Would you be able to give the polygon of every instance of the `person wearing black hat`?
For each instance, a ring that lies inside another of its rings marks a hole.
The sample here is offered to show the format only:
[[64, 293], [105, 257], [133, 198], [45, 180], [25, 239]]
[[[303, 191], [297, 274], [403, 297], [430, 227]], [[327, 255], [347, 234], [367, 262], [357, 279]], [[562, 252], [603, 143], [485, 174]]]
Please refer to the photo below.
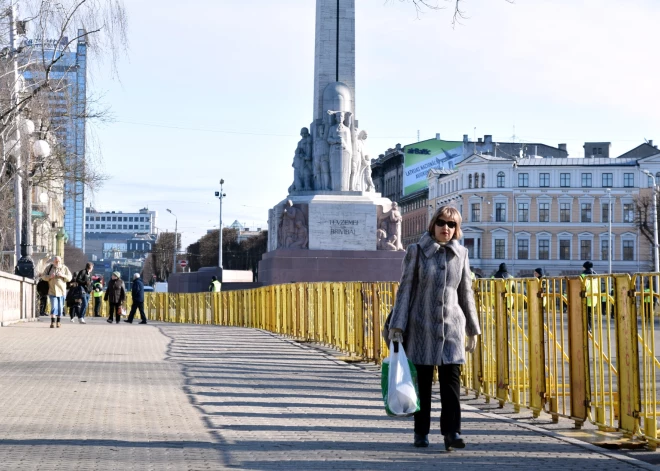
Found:
[[221, 283], [218, 281], [216, 275], [212, 276], [211, 282], [209, 286], [209, 292], [220, 292], [221, 290]]
[[498, 278], [505, 279], [513, 277], [508, 273], [507, 267], [505, 263], [500, 263], [498, 271], [494, 274], [493, 278]]

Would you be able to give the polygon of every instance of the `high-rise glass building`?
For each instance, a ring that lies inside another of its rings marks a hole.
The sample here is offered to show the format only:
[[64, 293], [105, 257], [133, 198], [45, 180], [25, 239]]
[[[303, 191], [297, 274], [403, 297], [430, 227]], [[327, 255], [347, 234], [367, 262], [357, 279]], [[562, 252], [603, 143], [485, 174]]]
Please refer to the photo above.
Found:
[[[78, 30], [78, 39], [74, 49], [73, 45], [65, 46], [68, 42], [67, 38], [58, 41], [37, 41], [27, 40], [26, 44], [31, 51], [24, 57], [27, 63], [23, 73], [28, 86], [38, 83], [44, 76], [42, 64], [47, 64], [55, 57], [60, 57], [52, 67], [50, 73], [51, 88], [43, 95], [49, 109], [51, 128], [57, 139], [56, 147], [65, 153], [66, 168], [64, 186], [64, 226], [69, 238], [69, 243], [85, 251], [85, 186], [84, 182], [85, 168], [86, 135], [87, 61], [87, 43], [84, 30]], [[40, 55], [43, 50], [45, 59]]]

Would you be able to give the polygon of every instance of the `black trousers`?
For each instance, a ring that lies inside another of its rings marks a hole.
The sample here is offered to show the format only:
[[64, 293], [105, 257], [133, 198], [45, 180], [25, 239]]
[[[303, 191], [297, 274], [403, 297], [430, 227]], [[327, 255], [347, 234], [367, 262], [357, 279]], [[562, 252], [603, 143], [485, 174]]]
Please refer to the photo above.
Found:
[[[453, 433], [460, 433], [461, 427], [460, 392], [460, 365], [454, 364], [437, 366], [438, 370], [442, 408], [440, 420], [441, 434], [445, 435]], [[430, 432], [432, 382], [435, 365], [415, 365], [417, 372], [420, 403], [420, 411], [414, 414], [414, 432], [419, 435], [426, 435]]]
[[117, 309], [121, 306], [121, 304], [117, 304], [109, 302], [109, 317], [108, 321], [112, 324], [113, 316], [114, 314], [116, 321], [118, 324], [120, 321], [121, 316]]
[[46, 308], [48, 297], [49, 296], [41, 296], [40, 294], [39, 299], [39, 312], [40, 316], [44, 316], [48, 314], [46, 312]]
[[100, 317], [100, 310], [102, 302], [102, 297], [95, 297], [94, 300], [94, 317]]
[[147, 319], [144, 310], [144, 302], [133, 302], [131, 308], [127, 321], [130, 322], [128, 323], [132, 322], [136, 312], [139, 309], [141, 320], [141, 321], [146, 323]]

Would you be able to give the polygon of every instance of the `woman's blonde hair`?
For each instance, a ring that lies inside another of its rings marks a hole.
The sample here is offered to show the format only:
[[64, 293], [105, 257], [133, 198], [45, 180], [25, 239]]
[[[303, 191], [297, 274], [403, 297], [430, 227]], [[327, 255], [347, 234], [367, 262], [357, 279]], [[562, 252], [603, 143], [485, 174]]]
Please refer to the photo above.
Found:
[[438, 219], [442, 217], [446, 221], [452, 221], [456, 222], [456, 226], [454, 234], [452, 238], [454, 240], [460, 240], [463, 236], [461, 226], [462, 218], [460, 213], [454, 206], [440, 206], [431, 219], [428, 228], [429, 235], [435, 239], [435, 224]]

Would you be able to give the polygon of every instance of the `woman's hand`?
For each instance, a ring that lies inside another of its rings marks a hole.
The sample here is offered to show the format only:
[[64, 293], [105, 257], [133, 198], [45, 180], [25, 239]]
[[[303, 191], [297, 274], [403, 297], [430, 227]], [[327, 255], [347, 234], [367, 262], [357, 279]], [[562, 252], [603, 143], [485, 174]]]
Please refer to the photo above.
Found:
[[403, 333], [402, 329], [396, 328], [392, 328], [394, 329], [390, 329], [389, 336], [389, 340], [394, 342], [403, 343]]
[[478, 336], [475, 335], [471, 336], [466, 336], [466, 340], [465, 347], [466, 352], [471, 353], [476, 349], [477, 341], [477, 337]]

